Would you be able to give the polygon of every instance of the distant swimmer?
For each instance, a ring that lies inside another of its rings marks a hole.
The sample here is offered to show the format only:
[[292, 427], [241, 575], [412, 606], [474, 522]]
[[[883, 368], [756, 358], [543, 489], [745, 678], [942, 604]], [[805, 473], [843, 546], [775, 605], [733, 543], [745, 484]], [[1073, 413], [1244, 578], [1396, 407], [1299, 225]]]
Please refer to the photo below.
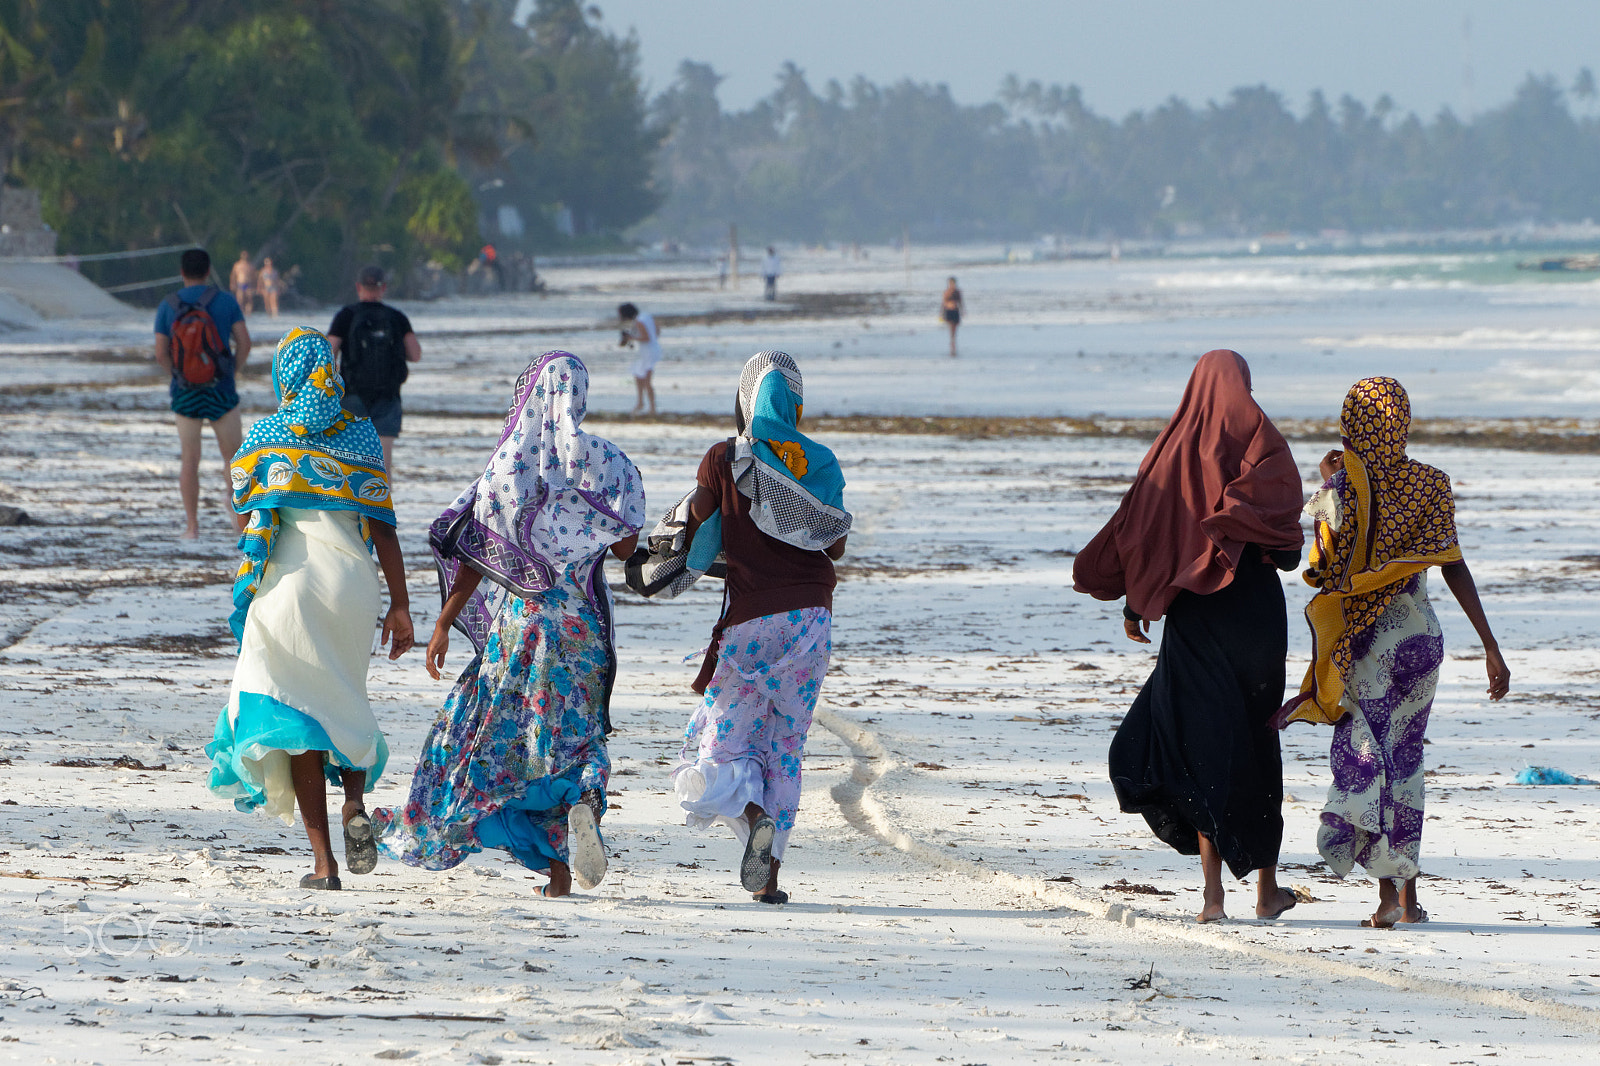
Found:
[[230, 272], [230, 289], [235, 300], [239, 306], [242, 314], [248, 315], [253, 309], [253, 303], [256, 281], [256, 272], [250, 260], [248, 251], [242, 249]]
[[950, 276], [941, 301], [941, 318], [948, 325], [950, 346], [949, 354], [953, 358], [957, 356], [957, 348], [956, 335], [964, 309], [964, 301], [955, 276]]
[[265, 257], [256, 280], [266, 313], [273, 318], [279, 316], [279, 300], [282, 289], [282, 280], [270, 257]]
[[773, 246], [768, 246], [763, 260], [762, 271], [765, 285], [764, 296], [765, 300], [773, 302], [776, 298], [776, 290], [777, 280], [782, 271], [780, 257]]
[[[241, 444], [242, 431], [235, 380], [236, 371], [244, 366], [252, 345], [240, 306], [233, 297], [208, 283], [212, 263], [206, 251], [196, 248], [183, 252], [179, 270], [185, 287], [167, 297], [158, 308], [154, 324], [154, 356], [158, 365], [170, 372], [169, 395], [180, 439], [180, 489], [186, 517], [185, 540], [198, 537], [199, 470], [204, 423], [210, 422], [226, 467]], [[233, 514], [231, 484], [227, 493], [228, 513]], [[245, 519], [235, 515], [235, 523], [242, 532]]]
[[637, 343], [639, 354], [630, 368], [636, 384], [637, 403], [632, 413], [637, 414], [644, 412], [648, 400], [648, 413], [653, 417], [656, 413], [656, 402], [652, 379], [653, 371], [662, 356], [659, 340], [659, 329], [652, 314], [640, 311], [632, 302], [619, 304], [618, 313], [621, 324], [620, 347]]

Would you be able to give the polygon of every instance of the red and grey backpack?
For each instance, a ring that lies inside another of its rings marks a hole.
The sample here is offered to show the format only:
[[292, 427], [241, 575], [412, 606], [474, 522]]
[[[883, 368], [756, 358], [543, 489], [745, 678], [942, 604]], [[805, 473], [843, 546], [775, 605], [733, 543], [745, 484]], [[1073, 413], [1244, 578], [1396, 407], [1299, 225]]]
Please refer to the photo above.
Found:
[[214, 286], [207, 286], [194, 302], [181, 300], [179, 293], [171, 294], [166, 301], [175, 314], [170, 330], [170, 351], [176, 376], [188, 386], [199, 387], [211, 385], [217, 376], [217, 359], [226, 352], [217, 326], [208, 309], [219, 290]]

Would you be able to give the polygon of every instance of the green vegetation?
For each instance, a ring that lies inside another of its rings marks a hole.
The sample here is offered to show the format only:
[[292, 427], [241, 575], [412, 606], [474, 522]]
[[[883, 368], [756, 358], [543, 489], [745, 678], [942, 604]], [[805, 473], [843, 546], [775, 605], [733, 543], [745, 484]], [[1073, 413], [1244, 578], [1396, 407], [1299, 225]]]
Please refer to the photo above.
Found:
[[[325, 298], [346, 290], [361, 263], [376, 260], [402, 273], [424, 260], [459, 268], [479, 247], [481, 213], [498, 205], [477, 195], [490, 188], [531, 216], [530, 240], [555, 236], [545, 217], [566, 205], [578, 236], [631, 226], [655, 207], [649, 179], [658, 136], [647, 130], [634, 41], [607, 34], [575, 0], [540, 0], [525, 28], [515, 24], [512, 0], [0, 0], [0, 178], [37, 188], [64, 250], [80, 254], [182, 243], [202, 243], [224, 269], [240, 248], [300, 268], [299, 289]], [[104, 284], [150, 277], [149, 264], [86, 264]]]
[[753, 239], [864, 241], [898, 237], [904, 225], [922, 239], [1027, 239], [1045, 232], [1072, 238], [1163, 237], [1176, 233], [1251, 234], [1274, 231], [1441, 229], [1600, 218], [1600, 133], [1594, 79], [1585, 69], [1572, 86], [1575, 109], [1554, 79], [1529, 77], [1509, 102], [1465, 122], [1446, 110], [1430, 120], [1399, 114], [1385, 97], [1369, 108], [1346, 95], [1335, 106], [1317, 92], [1300, 115], [1266, 86], [1237, 89], [1224, 100], [1196, 108], [1178, 98], [1115, 122], [1087, 109], [1077, 88], [1005, 80], [997, 101], [973, 107], [957, 103], [944, 86], [902, 82], [882, 87], [862, 79], [816, 92], [793, 64], [779, 72], [777, 90], [747, 111], [724, 112], [715, 97], [719, 76], [706, 64], [684, 62], [675, 83], [654, 102], [656, 120], [671, 129], [659, 167], [669, 198], [645, 230], [692, 240], [716, 240], [733, 220]]

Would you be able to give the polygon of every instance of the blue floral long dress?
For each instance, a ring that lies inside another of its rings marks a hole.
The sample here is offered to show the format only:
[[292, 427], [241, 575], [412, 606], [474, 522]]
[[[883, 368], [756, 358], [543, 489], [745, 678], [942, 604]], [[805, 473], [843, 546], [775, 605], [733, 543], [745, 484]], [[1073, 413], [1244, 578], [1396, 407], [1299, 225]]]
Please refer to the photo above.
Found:
[[533, 598], [506, 597], [482, 653], [462, 672], [431, 730], [419, 758], [407, 804], [401, 809], [374, 812], [383, 852], [408, 864], [436, 870], [452, 868], [484, 847], [503, 848], [529, 869], [546, 873], [552, 859], [568, 864], [567, 812], [585, 791], [596, 790], [603, 798], [609, 775], [606, 705], [615, 671], [609, 592], [603, 579], [603, 552], [568, 566], [554, 588]]

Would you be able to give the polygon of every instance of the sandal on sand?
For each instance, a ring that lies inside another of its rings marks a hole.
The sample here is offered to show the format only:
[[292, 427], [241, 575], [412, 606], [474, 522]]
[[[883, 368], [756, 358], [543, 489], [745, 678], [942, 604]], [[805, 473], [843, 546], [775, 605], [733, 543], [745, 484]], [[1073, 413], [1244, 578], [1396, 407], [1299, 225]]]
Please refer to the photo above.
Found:
[[753, 899], [758, 902], [771, 905], [779, 905], [786, 904], [789, 900], [789, 896], [787, 892], [780, 890], [772, 893], [758, 893], [753, 895]]
[[579, 802], [570, 807], [568, 817], [568, 845], [571, 871], [578, 887], [588, 891], [599, 885], [607, 872], [608, 861], [593, 810], [587, 803]]
[[367, 812], [361, 810], [344, 823], [343, 830], [347, 872], [355, 874], [369, 874], [377, 864], [377, 848], [373, 824]]
[[753, 893], [761, 893], [771, 878], [772, 848], [776, 830], [775, 823], [769, 815], [764, 814], [752, 824], [740, 868], [742, 887]]
[[1224, 914], [1209, 918], [1199, 915], [1194, 919], [1197, 924], [1211, 924], [1230, 921], [1228, 916]]
[[1398, 920], [1404, 913], [1404, 909], [1397, 906], [1386, 912], [1383, 916], [1364, 919], [1360, 922], [1360, 927], [1365, 928], [1392, 929]]
[[312, 874], [303, 875], [298, 886], [304, 889], [325, 890], [342, 890], [342, 885], [338, 875], [332, 875], [322, 878], [317, 878]]
[[1413, 922], [1397, 922], [1397, 924], [1423, 924], [1429, 922], [1430, 918], [1425, 908], [1418, 907], [1418, 918]]
[[1258, 920], [1271, 922], [1276, 920], [1289, 910], [1294, 908], [1298, 902], [1298, 898], [1291, 898], [1286, 904], [1277, 911], [1267, 915], [1258, 915]]

